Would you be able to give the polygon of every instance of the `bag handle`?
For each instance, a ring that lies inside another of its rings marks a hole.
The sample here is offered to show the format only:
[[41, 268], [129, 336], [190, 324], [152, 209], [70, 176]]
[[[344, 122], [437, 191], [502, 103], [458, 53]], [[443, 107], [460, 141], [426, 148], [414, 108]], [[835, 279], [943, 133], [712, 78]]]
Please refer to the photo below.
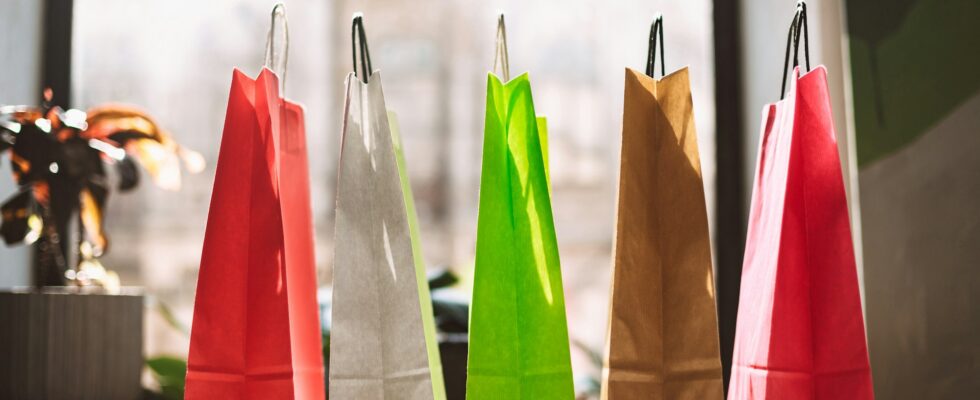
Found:
[[660, 55], [661, 77], [665, 76], [663, 33], [663, 15], [658, 13], [654, 21], [651, 25], [649, 39], [648, 53], [646, 69], [646, 75], [654, 78], [656, 61], [657, 43], [657, 39], [659, 35]]
[[798, 0], [793, 20], [790, 26], [784, 59], [783, 76], [780, 94], [780, 99], [784, 98], [788, 71], [787, 67], [789, 62], [790, 48], [793, 47], [793, 68], [799, 66], [799, 59], [800, 37], [803, 36], [803, 44], [806, 72], [810, 72], [810, 64], [808, 46], [808, 28], [806, 8], [806, 3], [802, 0]]
[[[270, 20], [270, 26], [267, 37], [264, 66], [274, 72], [279, 78], [280, 93], [284, 94], [287, 67], [289, 39], [288, 28], [288, 23], [285, 12], [285, 5], [282, 3], [277, 3], [272, 10]], [[281, 42], [282, 50], [278, 49], [277, 46], [280, 42], [276, 40], [276, 33], [277, 27], [281, 27], [283, 39]]]
[[501, 76], [505, 82], [510, 80], [508, 51], [507, 47], [505, 21], [503, 12], [498, 17], [497, 33], [496, 40], [496, 47], [493, 68], [493, 72], [496, 73], [499, 71]]
[[[367, 84], [373, 71], [366, 35], [363, 23], [363, 15], [360, 13], [355, 13], [352, 22], [352, 58], [355, 77], [359, 77], [362, 82]], [[361, 74], [358, 76], [358, 48], [360, 51], [360, 58]]]

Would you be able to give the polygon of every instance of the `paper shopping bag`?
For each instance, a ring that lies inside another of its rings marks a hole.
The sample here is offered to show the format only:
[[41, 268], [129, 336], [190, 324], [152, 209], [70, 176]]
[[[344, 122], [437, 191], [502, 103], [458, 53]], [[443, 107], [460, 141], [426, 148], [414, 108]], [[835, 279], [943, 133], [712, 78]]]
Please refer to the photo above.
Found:
[[545, 161], [544, 139], [536, 117], [527, 73], [503, 84], [494, 74], [488, 74], [487, 97], [474, 278], [470, 318], [467, 389], [467, 399], [572, 399], [573, 395], [569, 343], [558, 254]]
[[658, 80], [634, 69], [626, 69], [619, 189], [614, 250], [614, 270], [602, 392], [603, 399], [722, 399], [723, 390], [709, 233], [687, 67]]
[[723, 394], [708, 226], [687, 67], [659, 79], [653, 79], [657, 36], [661, 43], [661, 76], [664, 72], [662, 18], [658, 16], [651, 28], [646, 74], [630, 69], [626, 71], [619, 193], [614, 251], [614, 271], [610, 307], [610, 318], [601, 396], [607, 399], [721, 399]]
[[[786, 98], [763, 108], [761, 138], [743, 267], [729, 399], [873, 399], [872, 384], [844, 185], [832, 119], [825, 67], [820, 66], [801, 76], [799, 68], [794, 68]], [[798, 21], [805, 21], [805, 7], [793, 24], [799, 33]]]
[[[394, 116], [387, 111], [379, 72], [371, 72], [368, 62], [359, 74], [348, 74], [336, 212], [336, 241], [330, 349], [329, 394], [334, 399], [445, 399], [445, 393], [431, 301], [423, 263], [415, 211]], [[354, 17], [355, 32], [360, 28], [361, 52], [368, 58], [361, 17]]]
[[[208, 218], [196, 295], [185, 388], [185, 399], [322, 399], [325, 394], [320, 325], [316, 293], [316, 276], [303, 107], [282, 98], [279, 74], [264, 68], [254, 81], [239, 70], [234, 71]], [[283, 8], [280, 3], [273, 10], [273, 29], [280, 17], [285, 25]]]
[[238, 398], [247, 399], [323, 399], [324, 387], [318, 309], [315, 295], [316, 285], [305, 136], [302, 107], [278, 97], [278, 78], [267, 68], [254, 81], [238, 70], [234, 72], [205, 238], [195, 304], [185, 393], [187, 399]]

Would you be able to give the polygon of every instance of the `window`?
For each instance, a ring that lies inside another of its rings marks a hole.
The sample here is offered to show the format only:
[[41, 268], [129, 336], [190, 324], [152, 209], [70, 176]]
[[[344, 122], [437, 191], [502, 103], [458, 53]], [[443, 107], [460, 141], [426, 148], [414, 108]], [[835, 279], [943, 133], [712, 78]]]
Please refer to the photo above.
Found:
[[[333, 207], [345, 75], [350, 71], [350, 15], [362, 10], [374, 65], [382, 71], [387, 105], [399, 115], [408, 166], [420, 216], [425, 258], [429, 265], [449, 265], [464, 274], [471, 269], [475, 239], [486, 77], [493, 60], [497, 6], [506, 11], [511, 72], [530, 71], [537, 110], [548, 118], [553, 196], [571, 338], [601, 352], [605, 337], [625, 67], [644, 67], [649, 26], [657, 12], [665, 14], [667, 70], [689, 65], [709, 219], [714, 224], [714, 76], [710, 2], [624, 1], [503, 1], [501, 5], [455, 0], [420, 7], [417, 2], [377, 1], [373, 2], [294, 0], [287, 3], [291, 42], [286, 96], [305, 104], [320, 284], [329, 284], [332, 259]], [[136, 192], [111, 197], [106, 226], [113, 242], [103, 264], [120, 273], [124, 284], [143, 286], [174, 309], [179, 319], [190, 322], [196, 277], [232, 68], [237, 66], [253, 77], [261, 67], [271, 4], [240, 0], [216, 2], [135, 2], [123, 0], [76, 0], [73, 65], [74, 107], [85, 108], [111, 101], [135, 104], [149, 110], [178, 141], [204, 154], [209, 165], [203, 174], [185, 177], [182, 191], [169, 193], [145, 183]], [[159, 315], [148, 316], [146, 354], [185, 353], [188, 339], [168, 329]], [[572, 350], [576, 373], [597, 373], [585, 353]]]

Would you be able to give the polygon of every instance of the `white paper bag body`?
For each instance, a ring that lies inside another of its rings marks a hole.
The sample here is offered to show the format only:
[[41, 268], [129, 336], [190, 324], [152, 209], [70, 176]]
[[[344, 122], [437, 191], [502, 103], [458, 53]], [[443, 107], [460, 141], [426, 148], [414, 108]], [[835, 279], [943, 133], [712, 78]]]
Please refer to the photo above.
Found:
[[385, 105], [379, 72], [374, 72], [366, 85], [351, 73], [348, 78], [336, 208], [336, 242], [329, 370], [329, 396], [334, 399], [443, 399], [444, 389], [428, 288], [414, 224], [415, 218], [411, 195], [398, 164], [400, 144]]

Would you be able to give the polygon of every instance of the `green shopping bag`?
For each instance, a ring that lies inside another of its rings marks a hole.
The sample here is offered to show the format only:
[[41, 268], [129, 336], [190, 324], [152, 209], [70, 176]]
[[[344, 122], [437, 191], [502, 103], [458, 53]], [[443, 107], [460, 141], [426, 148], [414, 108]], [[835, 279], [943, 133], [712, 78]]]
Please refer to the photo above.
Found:
[[446, 398], [443, 370], [436, 337], [436, 329], [433, 308], [421, 243], [421, 237], [417, 213], [414, 203], [414, 198], [410, 185], [399, 127], [395, 113], [389, 111], [388, 116], [396, 162], [401, 186], [405, 202], [415, 268], [415, 278], [422, 315], [422, 320], [426, 343], [426, 351], [430, 366], [433, 389], [433, 398], [437, 400]]
[[[487, 102], [473, 292], [471, 307], [467, 388], [467, 399], [572, 399], [573, 391], [569, 345], [557, 245], [550, 200], [543, 119], [536, 119], [527, 73], [503, 84], [494, 74], [489, 74], [487, 89]], [[498, 59], [502, 58], [503, 78], [508, 79], [502, 16], [498, 28]]]

